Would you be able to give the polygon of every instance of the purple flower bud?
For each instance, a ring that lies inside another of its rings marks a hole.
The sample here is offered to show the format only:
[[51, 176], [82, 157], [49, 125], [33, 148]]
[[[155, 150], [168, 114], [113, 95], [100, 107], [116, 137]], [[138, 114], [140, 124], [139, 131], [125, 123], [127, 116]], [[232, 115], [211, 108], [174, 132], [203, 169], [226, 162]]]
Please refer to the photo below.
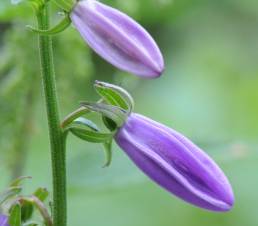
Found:
[[148, 175], [151, 179], [170, 192], [188, 202], [203, 208], [214, 211], [227, 211], [232, 208], [234, 201], [234, 196], [231, 186], [223, 172], [211, 158], [187, 138], [175, 131], [165, 126], [138, 114], [132, 113], [129, 117], [124, 125], [117, 133], [115, 139], [118, 144], [144, 173]]
[[147, 78], [151, 78], [160, 76], [164, 69], [164, 63], [162, 55], [157, 45], [151, 36], [149, 35], [147, 31], [136, 22], [125, 14], [115, 9], [94, 0], [85, 0], [77, 3], [70, 14], [71, 19], [75, 27], [90, 46], [95, 51], [106, 60], [115, 66], [121, 69]]
[[8, 219], [8, 217], [2, 214], [0, 214], [0, 226], [9, 226]]

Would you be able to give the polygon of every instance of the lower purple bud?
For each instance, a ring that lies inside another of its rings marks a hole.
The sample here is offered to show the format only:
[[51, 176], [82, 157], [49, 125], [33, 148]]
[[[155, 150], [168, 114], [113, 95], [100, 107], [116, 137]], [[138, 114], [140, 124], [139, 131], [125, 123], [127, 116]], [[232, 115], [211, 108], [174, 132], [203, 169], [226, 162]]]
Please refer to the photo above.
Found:
[[0, 226], [9, 226], [8, 219], [8, 217], [2, 214], [0, 214]]
[[158, 184], [170, 192], [186, 201], [199, 207], [214, 211], [227, 211], [232, 208], [234, 201], [234, 195], [230, 183], [222, 171], [214, 161], [204, 152], [183, 135], [165, 126], [143, 116], [138, 114], [132, 113], [128, 118], [126, 122], [116, 135], [115, 139], [117, 143], [127, 154], [142, 171]]

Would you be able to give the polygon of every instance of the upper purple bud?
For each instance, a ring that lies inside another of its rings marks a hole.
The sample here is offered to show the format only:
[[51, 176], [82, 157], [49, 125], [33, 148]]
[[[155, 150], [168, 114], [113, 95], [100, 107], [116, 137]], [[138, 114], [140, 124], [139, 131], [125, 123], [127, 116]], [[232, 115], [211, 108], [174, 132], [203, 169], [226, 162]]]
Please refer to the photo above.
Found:
[[164, 69], [164, 63], [162, 55], [156, 43], [146, 30], [130, 17], [123, 13], [113, 8], [94, 0], [85, 0], [77, 3], [70, 14], [71, 20], [82, 36], [90, 46], [95, 51], [106, 60], [115, 66], [123, 70], [148, 78], [152, 78], [160, 76]]
[[9, 226], [8, 219], [8, 217], [2, 214], [0, 214], [0, 226]]
[[232, 208], [234, 201], [234, 196], [231, 186], [223, 172], [213, 160], [204, 152], [194, 144], [190, 140], [179, 133], [167, 127], [138, 114], [132, 113], [124, 125], [118, 132], [115, 139], [118, 144], [135, 163], [138, 167], [144, 171], [150, 178], [170, 192], [190, 203], [203, 208], [214, 211], [227, 211]]

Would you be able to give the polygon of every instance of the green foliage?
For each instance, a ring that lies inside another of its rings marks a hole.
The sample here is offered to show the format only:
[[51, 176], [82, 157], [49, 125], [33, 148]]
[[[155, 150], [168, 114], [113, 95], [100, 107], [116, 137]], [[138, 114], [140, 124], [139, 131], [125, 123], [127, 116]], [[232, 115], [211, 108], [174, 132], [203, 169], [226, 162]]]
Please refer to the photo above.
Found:
[[9, 221], [8, 221], [10, 225], [11, 226], [21, 226], [21, 207], [19, 203], [15, 204], [11, 209], [10, 212]]
[[1, 205], [7, 200], [17, 195], [21, 192], [21, 187], [11, 187], [9, 188], [2, 193], [1, 192], [0, 199], [0, 205]]
[[[103, 153], [95, 151], [101, 148], [73, 138], [69, 140], [67, 149], [69, 196], [69, 225], [144, 226], [170, 225], [191, 226], [229, 226], [258, 225], [257, 210], [258, 197], [256, 192], [258, 185], [256, 178], [258, 154], [257, 149], [258, 81], [257, 52], [258, 1], [254, 0], [193, 1], [187, 0], [142, 0], [105, 0], [109, 3], [128, 13], [149, 27], [165, 55], [166, 69], [164, 76], [154, 81], [140, 80], [123, 72], [117, 71], [91, 52], [73, 27], [54, 37], [55, 58], [61, 113], [65, 115], [78, 106], [79, 102], [88, 98], [94, 101], [98, 98], [93, 92], [92, 84], [95, 78], [106, 81], [113, 81], [129, 90], [137, 103], [136, 111], [181, 131], [193, 139], [212, 156], [216, 159], [228, 176], [234, 188], [236, 197], [236, 205], [232, 212], [225, 214], [213, 214], [196, 209], [174, 198], [147, 180], [114, 144], [113, 164], [106, 170], [99, 166]], [[26, 172], [32, 173], [35, 179], [34, 187], [43, 180], [46, 186], [51, 185], [49, 166], [44, 162], [49, 161], [47, 136], [43, 131], [46, 124], [41, 98], [37, 46], [37, 37], [25, 29], [26, 24], [34, 24], [31, 9], [26, 5], [12, 6], [8, 0], [1, 0], [0, 7], [1, 34], [0, 39], [0, 130], [1, 170], [6, 174], [10, 172], [3, 165], [8, 161], [12, 169], [22, 158], [18, 156], [24, 141], [31, 140], [31, 145], [25, 145], [28, 158]], [[54, 23], [61, 19], [53, 11]]]
[[[2, 42], [0, 56], [0, 103], [1, 115], [0, 119], [1, 129], [4, 133], [0, 138], [0, 142], [1, 150], [8, 150], [5, 155], [5, 162], [9, 165], [12, 170], [12, 178], [19, 176], [23, 167], [25, 160], [27, 145], [26, 140], [28, 140], [34, 129], [34, 110], [40, 96], [40, 75], [38, 59], [37, 42], [37, 36], [28, 31], [25, 27], [25, 21], [23, 17], [18, 23], [14, 20], [12, 24], [8, 24], [2, 37]], [[72, 102], [76, 99], [80, 93], [83, 93], [85, 88], [81, 86], [78, 91], [77, 85], [87, 83], [93, 70], [93, 66], [90, 59], [89, 51], [74, 29], [68, 29], [63, 36], [59, 36], [55, 37], [54, 42], [55, 47], [58, 82], [60, 93], [64, 93], [67, 95], [61, 95], [61, 101], [63, 106], [73, 106]], [[76, 67], [71, 67], [67, 64], [62, 62], [69, 62]], [[19, 16], [19, 9], [15, 14], [16, 20]], [[66, 43], [72, 43], [74, 48], [70, 48]], [[84, 64], [78, 63], [82, 61], [86, 62]], [[74, 84], [74, 88], [71, 88], [71, 84]], [[4, 7], [1, 2], [0, 7]]]
[[39, 188], [32, 194], [35, 196], [41, 201], [44, 202], [47, 198], [49, 195], [49, 193], [47, 189], [45, 188]]

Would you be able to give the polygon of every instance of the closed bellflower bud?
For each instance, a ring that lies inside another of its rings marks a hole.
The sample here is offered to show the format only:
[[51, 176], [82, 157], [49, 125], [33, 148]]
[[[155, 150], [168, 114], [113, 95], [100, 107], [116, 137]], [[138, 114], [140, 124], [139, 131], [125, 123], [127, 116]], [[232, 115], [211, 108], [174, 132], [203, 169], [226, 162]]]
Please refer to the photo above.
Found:
[[231, 186], [223, 172], [211, 158], [187, 138], [179, 133], [165, 126], [138, 114], [132, 113], [123, 126], [116, 135], [115, 139], [117, 143], [143, 172], [153, 180], [168, 191], [188, 202], [193, 204], [199, 207], [214, 211], [227, 211], [232, 208], [234, 201], [234, 196]]
[[8, 217], [2, 214], [0, 214], [0, 226], [9, 226], [8, 219]]
[[75, 27], [92, 49], [110, 63], [115, 66], [121, 69], [146, 78], [154, 78], [160, 76], [164, 69], [164, 63], [162, 55], [156, 43], [146, 30], [130, 17], [123, 13], [113, 8], [94, 0], [83, 0], [85, 1], [80, 1], [75, 5], [70, 14], [70, 17]]

